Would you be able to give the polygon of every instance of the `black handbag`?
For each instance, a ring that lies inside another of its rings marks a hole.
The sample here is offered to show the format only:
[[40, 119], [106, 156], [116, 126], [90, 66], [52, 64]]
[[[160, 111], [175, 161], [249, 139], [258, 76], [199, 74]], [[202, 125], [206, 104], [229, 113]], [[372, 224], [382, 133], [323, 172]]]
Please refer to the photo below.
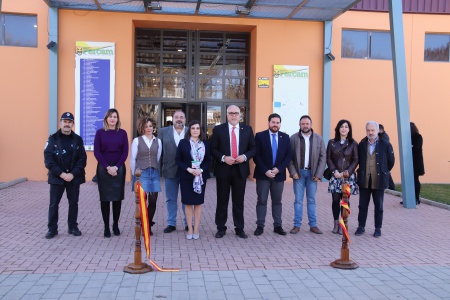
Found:
[[326, 168], [323, 174], [323, 177], [328, 180], [330, 180], [332, 176], [332, 171], [328, 168]]

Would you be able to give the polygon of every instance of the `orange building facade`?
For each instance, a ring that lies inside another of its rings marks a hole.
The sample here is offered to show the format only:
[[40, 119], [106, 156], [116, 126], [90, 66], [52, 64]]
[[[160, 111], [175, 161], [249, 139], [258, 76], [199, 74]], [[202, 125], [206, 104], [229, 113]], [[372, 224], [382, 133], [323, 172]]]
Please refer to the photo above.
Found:
[[[336, 58], [332, 63], [331, 98], [331, 128], [322, 128], [324, 43], [324, 23], [320, 22], [190, 16], [79, 11], [60, 9], [58, 15], [58, 117], [65, 111], [75, 112], [75, 41], [114, 42], [116, 47], [115, 68], [115, 107], [119, 110], [123, 129], [127, 130], [131, 144], [135, 119], [135, 28], [145, 28], [187, 30], [206, 30], [250, 33], [249, 78], [249, 107], [248, 122], [256, 132], [267, 129], [267, 117], [273, 110], [273, 95], [272, 82], [274, 65], [292, 65], [309, 66], [309, 113], [313, 120], [313, 129], [320, 134], [327, 129], [333, 134], [335, 124], [342, 118], [350, 120], [353, 126], [353, 135], [358, 141], [365, 136], [365, 124], [369, 119], [382, 123], [389, 134], [398, 159], [393, 172], [394, 182], [400, 182], [400, 169], [392, 60], [368, 60], [341, 58], [342, 29], [389, 30], [389, 13], [348, 11], [333, 21], [331, 48]], [[0, 154], [0, 182], [25, 177], [29, 180], [46, 180], [43, 153], [45, 143], [49, 134], [49, 74], [48, 25], [49, 9], [44, 1], [35, 1], [31, 4], [10, 0], [3, 0], [2, 13], [37, 15], [37, 47], [0, 46], [0, 64], [1, 118], [0, 135], [3, 139]], [[403, 14], [411, 121], [416, 123], [424, 139], [424, 157], [426, 173], [421, 182], [438, 183], [450, 183], [450, 155], [445, 146], [450, 137], [450, 133], [445, 130], [446, 115], [450, 108], [450, 91], [446, 85], [450, 64], [441, 62], [424, 62], [424, 37], [427, 32], [443, 32], [450, 27], [450, 15]], [[87, 178], [93, 177], [97, 163], [92, 152], [88, 152]], [[259, 77], [270, 78], [270, 88], [258, 88]]]

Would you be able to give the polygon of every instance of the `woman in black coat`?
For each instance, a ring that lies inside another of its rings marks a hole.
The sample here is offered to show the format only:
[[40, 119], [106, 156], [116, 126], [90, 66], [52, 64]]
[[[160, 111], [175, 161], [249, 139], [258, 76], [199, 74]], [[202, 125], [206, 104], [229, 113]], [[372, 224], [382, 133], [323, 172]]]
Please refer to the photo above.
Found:
[[[199, 239], [199, 226], [201, 217], [202, 205], [204, 202], [204, 197], [206, 186], [206, 182], [209, 177], [209, 169], [211, 157], [210, 154], [210, 147], [199, 121], [194, 120], [189, 123], [184, 139], [180, 140], [175, 159], [178, 166], [178, 170], [177, 174], [180, 179], [181, 200], [185, 207], [186, 218], [188, 226], [188, 230], [187, 239]], [[191, 221], [194, 214], [194, 227]]]
[[414, 174], [414, 182], [415, 188], [416, 204], [420, 204], [420, 196], [419, 198], [421, 188], [421, 184], [419, 180], [419, 176], [425, 175], [422, 147], [423, 143], [423, 139], [418, 129], [414, 123], [410, 122], [412, 149], [413, 166]]

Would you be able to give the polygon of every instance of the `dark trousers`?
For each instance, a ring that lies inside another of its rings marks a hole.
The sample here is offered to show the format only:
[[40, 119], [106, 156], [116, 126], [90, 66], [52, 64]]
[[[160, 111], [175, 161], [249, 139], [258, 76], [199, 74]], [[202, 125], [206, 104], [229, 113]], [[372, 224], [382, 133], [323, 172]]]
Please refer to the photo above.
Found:
[[420, 197], [421, 185], [420, 181], [419, 180], [419, 176], [414, 174], [414, 180], [415, 192], [416, 202], [418, 201]]
[[[382, 228], [383, 214], [383, 209], [384, 189], [361, 188], [360, 186], [359, 195], [360, 195], [359, 200], [359, 205], [358, 222], [360, 227], [365, 227], [370, 199], [371, 194], [374, 204], [374, 212], [375, 228]], [[369, 180], [369, 186], [371, 186], [371, 180]]]
[[272, 180], [256, 180], [257, 203], [256, 208], [257, 220], [256, 224], [261, 227], [264, 227], [267, 210], [267, 205], [269, 193], [270, 192], [272, 203], [272, 215], [274, 223], [273, 222], [274, 228], [277, 227], [282, 226], [282, 217], [281, 219], [282, 211], [282, 196], [284, 185], [284, 181], [279, 182]]
[[65, 182], [64, 185], [50, 184], [50, 200], [48, 216], [48, 227], [49, 231], [57, 231], [58, 227], [59, 209], [59, 204], [62, 198], [64, 191], [66, 191], [66, 195], [68, 200], [69, 205], [68, 214], [68, 228], [72, 229], [78, 226], [77, 220], [78, 212], [78, 205], [80, 185], [69, 182]]
[[227, 221], [228, 213], [228, 207], [230, 191], [231, 189], [232, 203], [232, 209], [234, 225], [236, 231], [241, 231], [244, 227], [244, 218], [243, 214], [244, 210], [244, 199], [246, 183], [247, 179], [241, 177], [238, 164], [230, 167], [231, 171], [229, 177], [224, 179], [220, 178], [216, 178], [217, 192], [217, 203], [215, 219], [216, 226], [219, 231], [224, 231], [228, 228], [225, 225]]

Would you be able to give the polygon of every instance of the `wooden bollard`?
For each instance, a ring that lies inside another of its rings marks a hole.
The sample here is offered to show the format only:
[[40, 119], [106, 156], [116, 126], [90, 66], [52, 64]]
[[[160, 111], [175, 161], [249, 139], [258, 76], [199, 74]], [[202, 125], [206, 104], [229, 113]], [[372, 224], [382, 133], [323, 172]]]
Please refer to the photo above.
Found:
[[[332, 267], [342, 269], [355, 269], [360, 266], [355, 262], [350, 259], [350, 254], [349, 250], [347, 237], [343, 233], [342, 241], [341, 254], [341, 258], [334, 261], [330, 264]], [[342, 185], [342, 202], [348, 205], [348, 202], [350, 195], [344, 192], [349, 186], [348, 179], [349, 175], [346, 170], [343, 175], [344, 179], [344, 183]], [[341, 212], [342, 217], [346, 228], [348, 231], [348, 224], [347, 226], [348, 218], [348, 212], [344, 207]]]
[[124, 267], [124, 272], [132, 274], [142, 274], [153, 271], [153, 268], [149, 265], [142, 262], [141, 241], [141, 220], [139, 204], [139, 192], [137, 188], [137, 184], [139, 181], [141, 174], [140, 169], [136, 169], [135, 173], [136, 177], [136, 182], [134, 186], [135, 198], [135, 245], [134, 258], [134, 262]]

